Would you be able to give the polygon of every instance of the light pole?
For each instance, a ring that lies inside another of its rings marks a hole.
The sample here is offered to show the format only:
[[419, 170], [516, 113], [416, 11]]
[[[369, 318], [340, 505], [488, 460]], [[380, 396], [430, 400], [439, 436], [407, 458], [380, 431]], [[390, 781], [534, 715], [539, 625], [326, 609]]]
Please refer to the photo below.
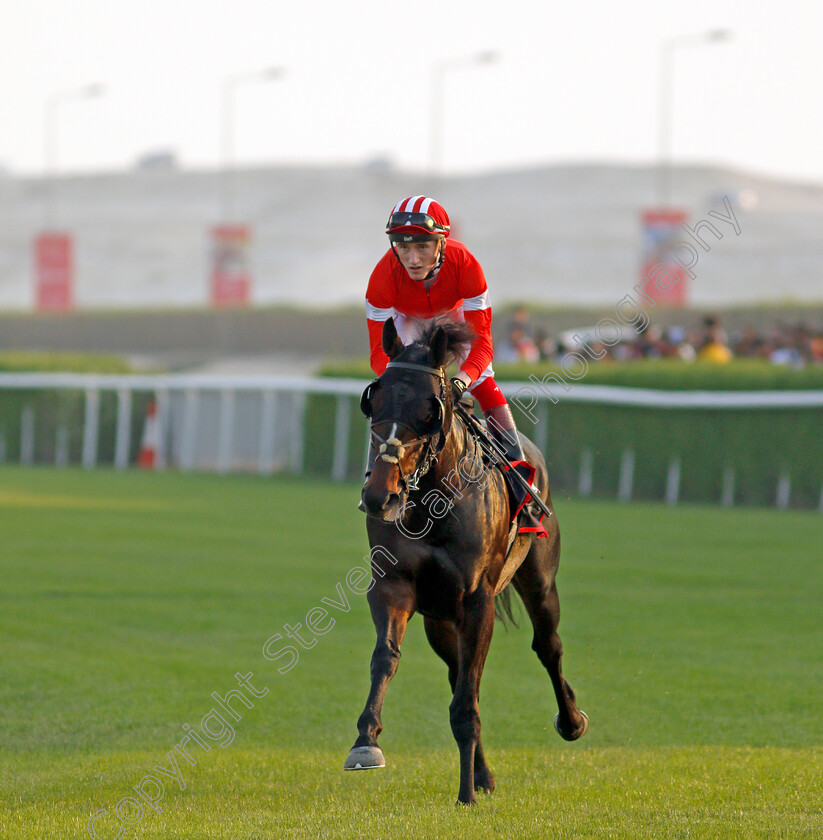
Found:
[[221, 151], [223, 174], [223, 181], [221, 215], [224, 222], [232, 222], [235, 209], [235, 143], [236, 91], [241, 85], [279, 79], [285, 75], [285, 68], [277, 66], [256, 71], [233, 74], [225, 78], [222, 89], [221, 108]]
[[44, 166], [46, 183], [45, 188], [45, 203], [44, 220], [46, 229], [57, 225], [57, 193], [56, 184], [58, 164], [59, 124], [59, 109], [62, 104], [71, 101], [100, 97], [105, 91], [103, 84], [95, 83], [76, 88], [55, 92], [46, 98], [44, 126]]
[[660, 208], [667, 207], [671, 199], [672, 136], [673, 100], [673, 61], [675, 49], [721, 42], [731, 38], [731, 31], [720, 29], [694, 34], [678, 36], [666, 39], [661, 43], [660, 54], [658, 104], [658, 179], [657, 198]]
[[446, 59], [436, 64], [432, 71], [431, 86], [430, 166], [431, 174], [436, 176], [440, 173], [442, 162], [444, 112], [444, 92], [445, 78], [447, 71], [462, 67], [494, 63], [499, 57], [495, 51], [484, 51], [469, 56]]

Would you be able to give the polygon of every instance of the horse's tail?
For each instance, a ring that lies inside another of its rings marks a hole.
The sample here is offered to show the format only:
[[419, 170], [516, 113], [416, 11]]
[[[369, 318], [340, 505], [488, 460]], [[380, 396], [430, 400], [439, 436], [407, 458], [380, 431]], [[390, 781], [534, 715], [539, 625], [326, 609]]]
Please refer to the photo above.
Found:
[[511, 591], [508, 586], [501, 592], [495, 596], [494, 603], [495, 618], [502, 623], [505, 628], [511, 625], [519, 628], [519, 624], [513, 613], [511, 598]]

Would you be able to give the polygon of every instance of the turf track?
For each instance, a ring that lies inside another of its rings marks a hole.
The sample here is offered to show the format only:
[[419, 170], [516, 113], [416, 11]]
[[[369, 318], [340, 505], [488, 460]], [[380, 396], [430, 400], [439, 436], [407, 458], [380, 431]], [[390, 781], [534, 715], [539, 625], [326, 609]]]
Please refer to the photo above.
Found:
[[398, 674], [388, 692], [381, 743], [389, 766], [380, 772], [343, 774], [341, 770], [366, 693], [373, 633], [364, 598], [346, 590], [350, 611], [330, 610], [337, 623], [283, 675], [262, 654], [263, 643], [336, 594], [367, 549], [355, 486], [285, 479], [6, 469], [0, 470], [0, 709], [0, 838], [85, 837], [90, 814], [106, 807], [96, 826], [99, 838], [117, 837], [115, 807], [181, 741], [183, 723], [195, 726], [234, 684], [234, 672], [254, 672], [253, 684], [269, 691], [234, 724], [234, 742], [206, 753], [191, 747], [196, 767], [179, 762], [186, 789], [167, 777], [161, 813], [123, 809], [133, 819], [122, 838], [259, 838], [302, 837], [817, 838], [823, 835], [823, 722], [820, 603], [823, 592], [823, 517], [809, 513], [607, 504], [555, 499], [564, 544], [560, 578], [566, 673], [591, 719], [591, 730], [579, 744], [562, 743], [550, 726], [555, 709], [547, 678], [531, 651], [528, 628], [497, 628], [483, 681], [481, 710], [486, 751], [499, 788], [474, 809], [456, 809], [457, 754], [448, 725], [446, 670], [427, 647], [419, 618], [412, 622]]

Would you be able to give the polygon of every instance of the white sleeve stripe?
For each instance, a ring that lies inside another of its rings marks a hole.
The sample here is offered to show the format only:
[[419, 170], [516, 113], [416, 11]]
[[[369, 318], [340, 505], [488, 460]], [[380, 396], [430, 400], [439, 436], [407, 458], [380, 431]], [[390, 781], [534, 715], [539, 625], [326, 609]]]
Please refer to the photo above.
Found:
[[366, 313], [368, 319], [376, 321], [385, 321], [391, 318], [395, 315], [395, 308], [387, 308], [383, 309], [375, 307], [366, 300]]
[[490, 308], [490, 304], [487, 290], [480, 295], [474, 297], [464, 298], [463, 303], [463, 307], [464, 311], [481, 310]]

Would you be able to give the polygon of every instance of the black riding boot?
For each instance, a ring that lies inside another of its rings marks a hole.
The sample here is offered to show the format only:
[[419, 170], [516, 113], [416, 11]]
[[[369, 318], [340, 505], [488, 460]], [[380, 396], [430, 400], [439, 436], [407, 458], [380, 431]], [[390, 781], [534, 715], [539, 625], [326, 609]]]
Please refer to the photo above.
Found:
[[[509, 462], [526, 462], [522, 446], [511, 410], [507, 403], [484, 413], [489, 433], [504, 451]], [[528, 494], [524, 487], [517, 480], [512, 480], [508, 482], [512, 491], [514, 508], [520, 511], [518, 515], [519, 533], [535, 533], [539, 536], [547, 536], [539, 514], [535, 514], [529, 502]], [[528, 482], [530, 479], [530, 471], [524, 464], [512, 467]]]
[[[376, 452], [374, 446], [374, 438], [370, 435], [369, 440], [368, 451], [366, 461], [366, 466], [364, 478], [364, 485], [368, 480], [371, 473], [373, 464], [376, 457]], [[362, 498], [362, 491], [361, 493], [361, 497], [356, 508], [365, 514], [366, 510]]]

